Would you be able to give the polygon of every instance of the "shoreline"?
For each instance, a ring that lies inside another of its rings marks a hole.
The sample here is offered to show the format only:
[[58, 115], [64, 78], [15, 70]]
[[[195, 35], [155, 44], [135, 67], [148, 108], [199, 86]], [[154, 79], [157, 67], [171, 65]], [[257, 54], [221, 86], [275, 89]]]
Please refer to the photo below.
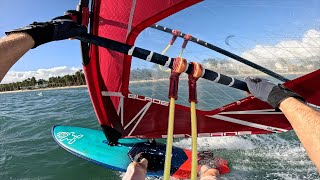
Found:
[[[54, 90], [65, 89], [82, 88], [87, 87], [87, 85], [81, 85], [77, 86], [69, 86], [59, 87], [43, 88], [28, 90], [24, 90], [6, 91], [0, 92], [0, 94], [17, 93], [25, 92], [38, 91], [43, 91]], [[169, 78], [162, 78], [160, 79], [141, 80], [131, 81], [130, 80], [129, 85], [131, 84], [146, 83], [151, 82], [151, 83], [164, 81], [168, 80], [169, 82]], [[302, 75], [304, 73], [298, 72], [294, 72], [296, 73], [282, 73], [282, 75], [287, 75], [289, 74], [294, 75], [298, 75], [298, 74]], [[265, 75], [264, 73], [258, 74], [246, 74], [245, 76], [250, 76], [250, 75], [257, 76]], [[231, 77], [245, 77], [243, 76], [245, 75], [234, 75]], [[182, 77], [181, 80], [188, 79]]]
[[20, 90], [10, 91], [6, 91], [0, 92], [0, 94], [18, 93], [25, 92], [40, 91], [56, 90], [62, 89], [66, 89], [81, 88], [87, 87], [87, 85], [81, 85], [77, 86], [69, 86], [59, 87], [43, 88], [34, 89], [28, 90], [29, 89], [25, 90]]

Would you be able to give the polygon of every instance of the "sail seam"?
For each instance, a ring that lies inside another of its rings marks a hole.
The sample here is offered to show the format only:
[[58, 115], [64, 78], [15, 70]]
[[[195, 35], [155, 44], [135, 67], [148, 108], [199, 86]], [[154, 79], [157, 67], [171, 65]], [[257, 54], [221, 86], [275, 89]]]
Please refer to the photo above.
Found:
[[270, 109], [271, 110], [265, 109], [267, 110], [256, 110], [240, 111], [231, 111], [218, 113], [221, 115], [222, 114], [257, 114], [261, 115], [266, 114], [283, 114], [282, 112], [278, 112], [273, 109], [272, 110]]
[[144, 113], [142, 112], [146, 110], [147, 107], [148, 109], [151, 104], [151, 102], [148, 102], [135, 116], [132, 120], [131, 118], [131, 121], [123, 128], [126, 129], [136, 120], [136, 118], [142, 113]]
[[132, 28], [132, 24], [135, 11], [136, 4], [136, 0], [133, 0], [132, 3], [132, 7], [131, 8], [129, 20], [128, 25], [127, 33], [126, 38], [128, 38], [128, 36], [130, 33]]
[[246, 126], [255, 128], [269, 131], [278, 133], [281, 132], [286, 132], [287, 130], [285, 129], [269, 126], [264, 125], [250, 122], [241, 120], [239, 119], [232, 118], [230, 117], [224, 116], [217, 114], [219, 115], [207, 116], [209, 117], [229, 122]]
[[153, 102], [148, 102], [145, 106], [139, 113], [138, 112], [139, 115], [142, 110], [143, 112], [140, 116], [140, 117], [132, 129], [128, 135], [128, 136], [132, 136], [131, 135], [138, 125], [144, 116], [145, 114], [148, 110], [152, 103]]

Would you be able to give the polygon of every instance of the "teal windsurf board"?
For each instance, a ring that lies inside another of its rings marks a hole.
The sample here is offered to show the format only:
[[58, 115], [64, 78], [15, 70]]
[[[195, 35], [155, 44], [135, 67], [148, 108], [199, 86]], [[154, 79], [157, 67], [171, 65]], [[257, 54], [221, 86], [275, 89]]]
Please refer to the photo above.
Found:
[[[125, 172], [128, 166], [132, 161], [128, 154], [134, 147], [147, 145], [149, 152], [155, 152], [157, 156], [160, 156], [159, 164], [163, 167], [165, 156], [165, 144], [157, 142], [155, 146], [148, 146], [148, 139], [128, 138], [119, 139], [119, 145], [115, 146], [109, 146], [104, 133], [100, 131], [86, 128], [70, 126], [54, 126], [52, 129], [52, 134], [56, 142], [67, 151], [79, 157], [107, 168], [123, 172]], [[171, 175], [178, 178], [186, 178], [190, 177], [191, 165], [191, 151], [189, 150], [176, 147], [173, 147], [172, 154], [171, 171]], [[147, 176], [163, 176], [163, 168], [158, 169], [148, 170]], [[227, 168], [227, 160], [220, 159], [218, 165], [223, 169]]]

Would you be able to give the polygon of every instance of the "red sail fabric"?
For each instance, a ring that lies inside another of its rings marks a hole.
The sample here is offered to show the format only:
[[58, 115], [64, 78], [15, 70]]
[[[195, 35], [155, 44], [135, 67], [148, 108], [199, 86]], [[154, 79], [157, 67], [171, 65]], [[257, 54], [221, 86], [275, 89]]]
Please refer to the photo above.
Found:
[[[132, 57], [103, 48], [95, 46], [91, 46], [90, 51], [90, 62], [83, 66], [90, 95], [99, 123], [105, 125], [110, 125], [119, 131], [126, 137], [158, 138], [166, 136], [167, 130], [169, 106], [169, 102], [142, 96], [144, 94], [131, 94], [128, 89], [130, 72], [131, 58]], [[119, 1], [111, 0], [94, 0], [93, 19], [90, 20], [93, 25], [93, 34], [129, 44], [133, 45], [136, 38], [143, 29], [172, 14], [190, 6], [201, 0], [123, 0]], [[276, 112], [267, 104], [253, 97], [248, 97], [217, 109], [209, 111], [203, 111], [197, 110], [198, 132], [198, 136], [229, 136], [247, 134], [256, 134], [278, 132], [284, 132], [292, 128], [289, 123], [281, 112]], [[312, 73], [289, 82], [285, 83], [285, 85], [302, 95], [309, 102], [318, 105], [320, 104], [320, 83], [320, 70]], [[186, 137], [190, 136], [191, 129], [190, 116], [190, 110], [188, 107], [177, 105], [175, 114], [174, 137]]]
[[[268, 104], [252, 96], [211, 111], [205, 111], [197, 110], [198, 137], [223, 136], [231, 136], [249, 134], [259, 134], [278, 133], [285, 132], [292, 129], [290, 124], [281, 112], [277, 112]], [[103, 96], [118, 98], [120, 102], [119, 107], [119, 119], [123, 129], [123, 134], [128, 137], [151, 138], [165, 138], [167, 131], [169, 107], [168, 109], [169, 102], [133, 94], [129, 94], [108, 92], [103, 92]], [[320, 82], [320, 70], [299, 78], [295, 80], [285, 83], [286, 86], [303, 96], [307, 101], [316, 105], [320, 105], [320, 84], [315, 82]], [[190, 109], [188, 107], [177, 105], [175, 112], [174, 137], [182, 138], [191, 136]]]
[[[91, 19], [91, 23], [93, 23], [93, 34], [111, 39], [132, 45], [141, 31], [164, 18], [201, 1], [202, 0], [138, 0], [122, 0], [118, 1], [112, 0], [94, 0], [93, 19]], [[100, 47], [92, 46], [90, 50], [90, 62], [83, 67], [86, 77], [86, 79], [91, 98], [99, 123], [105, 125], [111, 125], [120, 131], [122, 128], [119, 123], [119, 118], [116, 112], [119, 102], [119, 98], [101, 96], [101, 91], [118, 92], [128, 93], [129, 78], [131, 62], [131, 57], [126, 55], [105, 49]]]

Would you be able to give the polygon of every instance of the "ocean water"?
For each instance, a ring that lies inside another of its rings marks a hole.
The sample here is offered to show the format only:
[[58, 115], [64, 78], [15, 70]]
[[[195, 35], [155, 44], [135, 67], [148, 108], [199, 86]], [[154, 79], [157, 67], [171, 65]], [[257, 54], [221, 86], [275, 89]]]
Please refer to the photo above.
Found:
[[[96, 129], [100, 129], [89, 98], [88, 92], [86, 88], [77, 88], [75, 89], [69, 89], [41, 91], [36, 91], [17, 93], [0, 94], [0, 179], [98, 179], [120, 179], [123, 174], [118, 172], [109, 170], [81, 159], [69, 153], [60, 147], [53, 139], [51, 135], [51, 128], [56, 124], [78, 126]], [[226, 159], [230, 162], [231, 173], [221, 177], [221, 179], [258, 179], [282, 179], [289, 180], [294, 179], [298, 180], [305, 179], [320, 179], [315, 167], [306, 155], [305, 151], [298, 140], [294, 132], [290, 132], [279, 134], [230, 137], [206, 138], [198, 138], [199, 150], [208, 150], [212, 151], [217, 155]], [[175, 145], [180, 147], [187, 148], [191, 148], [191, 140], [187, 139], [175, 140]]]

